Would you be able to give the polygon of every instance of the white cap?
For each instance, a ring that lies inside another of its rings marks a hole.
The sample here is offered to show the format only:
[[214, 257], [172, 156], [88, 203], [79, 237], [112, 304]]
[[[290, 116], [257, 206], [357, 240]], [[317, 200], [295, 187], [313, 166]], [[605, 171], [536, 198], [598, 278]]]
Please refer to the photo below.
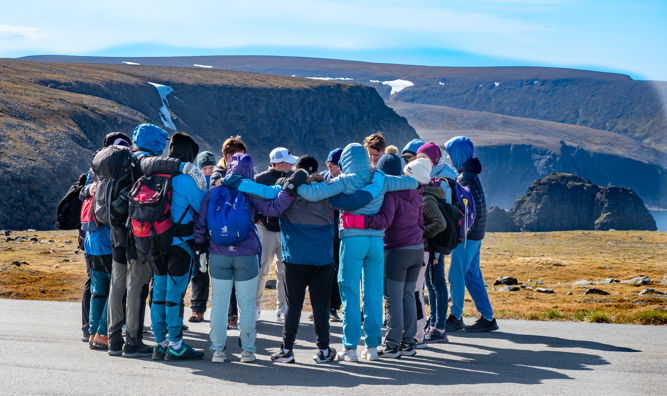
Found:
[[425, 185], [429, 184], [431, 178], [430, 174], [432, 169], [432, 164], [430, 160], [426, 158], [419, 158], [408, 163], [404, 168], [405, 175], [415, 178], [420, 184]]
[[297, 157], [291, 155], [287, 149], [283, 147], [277, 147], [270, 152], [270, 163], [277, 163], [286, 162], [291, 164], [295, 164], [297, 160]]

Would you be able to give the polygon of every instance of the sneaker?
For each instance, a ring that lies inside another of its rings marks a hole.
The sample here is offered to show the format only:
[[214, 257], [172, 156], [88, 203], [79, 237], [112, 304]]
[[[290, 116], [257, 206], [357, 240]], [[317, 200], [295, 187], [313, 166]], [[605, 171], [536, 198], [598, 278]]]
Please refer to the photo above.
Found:
[[317, 354], [313, 356], [314, 361], [317, 363], [322, 363], [331, 362], [335, 360], [336, 358], [336, 354], [337, 354], [335, 349], [329, 347], [327, 350], [328, 352], [326, 356], [322, 350], [318, 350]]
[[131, 358], [144, 357], [152, 356], [153, 352], [153, 348], [149, 346], [142, 343], [135, 345], [126, 343], [122, 346], [122, 356], [127, 358]]
[[336, 310], [332, 308], [329, 313], [330, 317], [330, 322], [340, 322], [341, 320]]
[[189, 326], [184, 323], [182, 325], [182, 331], [186, 331], [189, 330]]
[[488, 332], [498, 330], [499, 328], [495, 319], [495, 318], [490, 321], [483, 318], [479, 318], [474, 324], [469, 326], [465, 326], [465, 332]]
[[197, 323], [198, 322], [202, 322], [204, 319], [204, 314], [199, 312], [193, 312], [191, 316], [189, 317], [188, 321]]
[[228, 317], [228, 329], [236, 329], [238, 326], [238, 316], [236, 315], [232, 315]]
[[121, 330], [121, 331], [123, 338], [126, 334], [127, 330], [127, 326], [124, 324], [123, 323]]
[[109, 356], [121, 356], [122, 354], [122, 352], [123, 344], [113, 345], [115, 344], [109, 344], [108, 353]]
[[282, 348], [282, 345], [277, 352], [271, 355], [271, 360], [274, 361], [285, 363], [294, 363], [295, 359], [292, 350], [287, 350]]
[[400, 348], [399, 348], [401, 356], [413, 356], [417, 354], [416, 347], [416, 345], [412, 344], [401, 344]]
[[94, 349], [93, 344], [95, 338], [95, 334], [90, 334], [88, 338], [88, 344], [90, 349]]
[[336, 358], [338, 361], [357, 362], [358, 360], [357, 353], [356, 349], [345, 349], [340, 352], [337, 353]]
[[397, 346], [393, 346], [386, 344], [382, 345], [377, 348], [377, 354], [382, 357], [391, 358], [400, 358], [402, 354], [401, 353], [401, 352]]
[[153, 348], [152, 356], [152, 360], [164, 360], [167, 352], [168, 347], [163, 346], [158, 343], [156, 343]]
[[212, 361], [212, 363], [222, 363], [226, 361], [227, 359], [226, 351], [225, 350], [219, 351], [217, 350], [213, 352]]
[[276, 313], [277, 321], [282, 322], [284, 322], [285, 318], [286, 310], [284, 306], [280, 306]]
[[202, 359], [204, 355], [204, 352], [195, 350], [184, 342], [182, 340], [180, 349], [176, 349], [171, 345], [167, 348], [167, 352], [165, 356], [165, 360], [191, 360]]
[[83, 334], [85, 335], [82, 335], [81, 341], [85, 343], [89, 342], [90, 336], [87, 334]]
[[379, 359], [378, 352], [376, 347], [368, 347], [362, 352], [361, 357], [369, 361], [374, 361]]
[[257, 322], [260, 318], [261, 313], [261, 309], [260, 307], [256, 307], [256, 311], [255, 309], [256, 315], [256, 320]]
[[243, 350], [241, 354], [241, 360], [239, 360], [243, 363], [247, 363], [254, 362], [256, 359], [255, 354], [251, 352]]
[[446, 329], [445, 327], [446, 332], [453, 332], [458, 331], [464, 328], [465, 326], [463, 319], [457, 319], [454, 315], [450, 314], [446, 321]]
[[436, 328], [431, 328], [429, 332], [425, 335], [425, 342], [430, 344], [431, 343], [447, 343], [449, 342], [445, 331], [444, 330], [440, 330]]
[[96, 334], [96, 335], [93, 341], [92, 348], [92, 349], [99, 350], [107, 350], [108, 348], [108, 335], [101, 336], [100, 334]]
[[424, 340], [420, 341], [419, 341], [415, 339], [415, 343], [414, 345], [415, 349], [426, 349], [428, 346], [426, 342]]

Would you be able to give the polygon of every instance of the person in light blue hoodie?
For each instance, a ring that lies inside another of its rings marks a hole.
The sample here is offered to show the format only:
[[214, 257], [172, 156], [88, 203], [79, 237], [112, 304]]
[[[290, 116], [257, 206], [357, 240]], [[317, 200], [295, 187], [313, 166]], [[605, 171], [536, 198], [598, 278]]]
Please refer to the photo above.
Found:
[[[378, 360], [377, 347], [381, 341], [383, 281], [384, 267], [384, 251], [383, 244], [384, 230], [339, 228], [341, 241], [340, 250], [341, 261], [338, 276], [338, 280], [343, 306], [343, 339], [344, 349], [336, 355], [338, 360], [353, 361], [358, 360], [356, 349], [361, 336], [360, 283], [362, 281], [365, 343], [366, 349], [362, 353], [362, 358], [369, 360]], [[363, 146], [357, 143], [352, 143], [344, 148], [339, 163], [343, 174], [328, 181], [301, 185], [297, 191], [301, 198], [310, 201], [320, 201], [342, 193], [351, 194], [362, 188], [371, 181], [374, 172], [381, 172], [371, 169], [368, 156]], [[386, 176], [380, 192], [366, 205], [359, 209], [349, 212], [355, 214], [375, 214], [379, 212], [386, 192], [392, 191], [416, 189], [418, 184], [415, 179], [408, 177]]]

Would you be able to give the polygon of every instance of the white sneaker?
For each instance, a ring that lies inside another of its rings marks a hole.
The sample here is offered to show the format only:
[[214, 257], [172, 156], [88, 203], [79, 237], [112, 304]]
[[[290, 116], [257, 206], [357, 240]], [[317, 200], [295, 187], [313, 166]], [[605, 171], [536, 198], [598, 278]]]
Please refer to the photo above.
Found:
[[226, 361], [227, 360], [227, 356], [225, 351], [219, 351], [215, 350], [212, 357], [212, 363], [222, 363]]
[[276, 313], [277, 319], [280, 322], [284, 322], [286, 313], [286, 309], [284, 306], [280, 306]]
[[247, 351], [242, 351], [241, 356], [241, 362], [243, 363], [247, 363], [252, 362], [256, 360], [255, 354], [251, 352]]
[[257, 322], [260, 318], [261, 313], [261, 309], [260, 307], [256, 307], [256, 320]]
[[368, 360], [369, 361], [374, 361], [379, 359], [378, 353], [376, 347], [371, 347], [367, 348], [362, 352], [361, 357]]
[[353, 362], [357, 362], [358, 360], [357, 353], [356, 349], [343, 349], [343, 350], [339, 352], [336, 356], [336, 360], [341, 361]]

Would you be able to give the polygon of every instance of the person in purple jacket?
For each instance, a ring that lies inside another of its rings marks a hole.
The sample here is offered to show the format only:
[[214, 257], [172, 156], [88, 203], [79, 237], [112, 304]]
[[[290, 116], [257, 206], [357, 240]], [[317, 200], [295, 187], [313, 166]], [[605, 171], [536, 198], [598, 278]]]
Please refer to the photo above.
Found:
[[[241, 243], [231, 246], [218, 246], [210, 239], [207, 221], [208, 203], [213, 192], [218, 188], [229, 188], [227, 187], [213, 187], [203, 200], [195, 227], [195, 236], [196, 248], [200, 253], [209, 252], [209, 267], [212, 286], [210, 332], [213, 354], [212, 361], [218, 364], [228, 359], [225, 351], [227, 335], [227, 314], [232, 287], [234, 284], [239, 308], [239, 325], [242, 348], [241, 362], [254, 362], [256, 353], [255, 300], [259, 263], [260, 244], [257, 236], [253, 230]], [[267, 216], [279, 216], [291, 203], [297, 187], [307, 179], [307, 172], [299, 172], [290, 177], [290, 181], [278, 194], [277, 198], [269, 201], [247, 194], [252, 214], [256, 211]], [[252, 157], [243, 153], [237, 153], [232, 156], [226, 175], [235, 174], [252, 180], [254, 175]]]
[[[386, 193], [380, 212], [373, 215], [353, 215], [348, 213], [342, 214], [343, 227], [381, 229], [386, 230], [384, 238], [384, 257], [385, 261], [384, 276], [384, 296], [386, 303], [387, 331], [384, 342], [378, 349], [378, 355], [391, 358], [416, 355], [415, 338], [417, 322], [415, 295], [416, 282], [423, 263], [423, 238], [424, 226], [422, 210], [422, 200], [418, 191], [414, 189]], [[384, 154], [377, 164], [377, 168], [389, 175], [399, 176], [403, 174], [401, 158], [396, 155]]]

